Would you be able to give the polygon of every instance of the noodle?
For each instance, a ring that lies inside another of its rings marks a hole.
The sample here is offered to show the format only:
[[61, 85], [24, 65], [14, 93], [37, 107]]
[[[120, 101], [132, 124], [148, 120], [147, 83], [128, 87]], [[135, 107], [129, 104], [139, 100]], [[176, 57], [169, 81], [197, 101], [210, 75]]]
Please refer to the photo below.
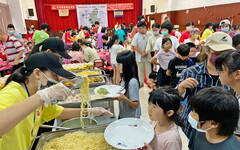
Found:
[[73, 133], [64, 135], [64, 136], [57, 138], [54, 139], [48, 142], [43, 146], [43, 150], [110, 150], [115, 149], [112, 147], [105, 141], [103, 133], [87, 133], [82, 131], [78, 131]]
[[[81, 86], [80, 92], [81, 98], [81, 106], [80, 117], [80, 121], [81, 127], [84, 127], [84, 123], [82, 119], [84, 110], [84, 106], [86, 106], [87, 109], [91, 108], [90, 100], [89, 87], [89, 80], [87, 76], [82, 76], [84, 80], [84, 82]], [[91, 115], [89, 111], [88, 114], [89, 115]]]

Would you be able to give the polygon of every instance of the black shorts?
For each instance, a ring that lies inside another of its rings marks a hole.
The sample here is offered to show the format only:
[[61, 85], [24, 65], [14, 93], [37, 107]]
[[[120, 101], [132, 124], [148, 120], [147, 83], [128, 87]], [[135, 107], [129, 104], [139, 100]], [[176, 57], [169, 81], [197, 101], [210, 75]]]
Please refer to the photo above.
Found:
[[158, 71], [157, 82], [157, 87], [169, 86], [170, 84], [170, 77], [166, 75], [166, 71], [168, 70], [163, 70], [161, 67]]

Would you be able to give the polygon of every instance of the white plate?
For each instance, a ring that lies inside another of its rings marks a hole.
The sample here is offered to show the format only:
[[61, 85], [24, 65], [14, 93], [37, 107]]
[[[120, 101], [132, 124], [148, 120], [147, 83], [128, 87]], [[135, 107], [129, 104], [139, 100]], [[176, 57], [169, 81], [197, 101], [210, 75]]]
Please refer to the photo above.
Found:
[[140, 119], [134, 118], [125, 118], [113, 122], [109, 125], [107, 127], [105, 130], [104, 135], [106, 141], [112, 146], [119, 149], [135, 149], [140, 148], [144, 146], [144, 143], [150, 143], [152, 140], [154, 136], [154, 130], [152, 126], [148, 123]]
[[[118, 94], [116, 94], [120, 92], [124, 94], [125, 92], [126, 91], [124, 87], [117, 85], [103, 85], [101, 86], [100, 86], [94, 89], [94, 93], [101, 96], [108, 97], [116, 97], [120, 95]], [[97, 90], [100, 88], [104, 88], [110, 92], [106, 95], [101, 95], [97, 93]]]

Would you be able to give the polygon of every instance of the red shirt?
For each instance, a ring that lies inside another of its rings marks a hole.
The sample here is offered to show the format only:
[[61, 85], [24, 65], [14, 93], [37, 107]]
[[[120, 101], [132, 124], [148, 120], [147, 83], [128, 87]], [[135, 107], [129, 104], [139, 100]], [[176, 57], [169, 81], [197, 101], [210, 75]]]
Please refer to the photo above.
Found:
[[0, 57], [4, 62], [6, 59], [6, 55], [1, 52], [0, 53]]
[[96, 33], [98, 32], [98, 28], [96, 27], [91, 30]]
[[71, 40], [68, 39], [71, 39], [71, 36], [69, 32], [66, 32], [65, 35], [65, 42], [67, 43], [71, 43]]
[[191, 32], [187, 31], [185, 32], [181, 35], [181, 36], [179, 40], [179, 43], [183, 43], [185, 39], [191, 38], [190, 37], [190, 33]]
[[31, 34], [27, 33], [25, 39], [26, 37], [27, 41], [32, 42], [32, 38], [34, 34], [34, 33]]
[[90, 36], [89, 32], [85, 32], [87, 33], [84, 33], [85, 37], [87, 36], [90, 37]]

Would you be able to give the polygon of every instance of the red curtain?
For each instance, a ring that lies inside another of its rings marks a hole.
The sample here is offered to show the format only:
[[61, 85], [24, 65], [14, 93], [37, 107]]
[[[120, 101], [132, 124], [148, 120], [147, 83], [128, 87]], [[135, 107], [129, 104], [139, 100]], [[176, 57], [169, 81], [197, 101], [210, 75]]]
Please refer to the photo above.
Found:
[[[77, 29], [78, 28], [77, 15], [76, 10], [69, 10], [69, 16], [65, 17], [59, 17], [58, 11], [56, 10], [51, 10], [51, 5], [54, 4], [77, 4], [75, 5], [82, 4], [99, 4], [118, 3], [133, 3], [134, 5], [134, 10], [124, 10], [123, 13], [124, 13], [123, 17], [119, 18], [115, 18], [114, 16], [114, 12], [112, 11], [108, 11], [108, 22], [109, 28], [113, 28], [116, 23], [121, 23], [125, 21], [128, 27], [131, 22], [135, 25], [137, 21], [137, 17], [141, 15], [142, 13], [142, 0], [97, 0], [99, 1], [93, 0], [44, 0], [34, 0], [37, 1], [42, 1], [44, 13], [43, 15], [45, 15], [46, 21], [50, 26], [52, 31], [62, 30], [66, 30], [67, 28], [72, 27], [73, 29]], [[36, 13], [39, 13], [38, 9]]]
[[46, 23], [45, 12], [44, 13], [43, 1], [41, 0], [35, 0], [36, 11], [37, 13], [39, 26], [40, 25], [43, 23]]

